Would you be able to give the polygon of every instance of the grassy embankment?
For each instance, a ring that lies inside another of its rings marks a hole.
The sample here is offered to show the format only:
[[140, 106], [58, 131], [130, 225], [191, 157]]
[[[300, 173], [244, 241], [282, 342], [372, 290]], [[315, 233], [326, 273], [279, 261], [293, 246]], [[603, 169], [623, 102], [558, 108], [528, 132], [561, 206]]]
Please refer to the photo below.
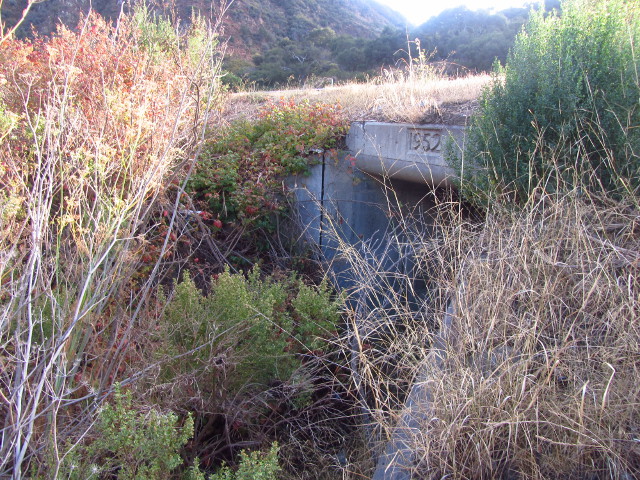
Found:
[[477, 107], [482, 91], [490, 82], [490, 75], [480, 74], [457, 78], [446, 78], [434, 68], [427, 71], [419, 71], [413, 75], [394, 72], [366, 83], [357, 83], [325, 87], [320, 89], [305, 88], [276, 91], [264, 91], [244, 92], [231, 95], [225, 107], [225, 116], [230, 119], [252, 117], [262, 104], [276, 101], [282, 98], [296, 102], [305, 101], [332, 104], [336, 103], [340, 104], [345, 115], [350, 121], [372, 120], [394, 122], [466, 124], [470, 116]]

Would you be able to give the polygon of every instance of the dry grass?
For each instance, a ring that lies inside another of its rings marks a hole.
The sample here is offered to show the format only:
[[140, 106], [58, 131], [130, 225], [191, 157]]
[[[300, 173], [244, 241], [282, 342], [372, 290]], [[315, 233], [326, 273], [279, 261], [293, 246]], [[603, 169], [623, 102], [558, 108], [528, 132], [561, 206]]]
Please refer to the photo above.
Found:
[[563, 198], [545, 198], [544, 211], [539, 203], [529, 205], [523, 212], [502, 212], [488, 216], [481, 230], [474, 232], [462, 225], [443, 238], [454, 250], [457, 260], [448, 275], [448, 294], [453, 304], [452, 327], [444, 334], [444, 360], [440, 369], [428, 361], [423, 372], [434, 399], [431, 413], [416, 444], [425, 474], [434, 475], [454, 474], [457, 478], [492, 478], [510, 471], [527, 478], [583, 478], [591, 474], [614, 479], [637, 474], [640, 467], [640, 445], [637, 440], [640, 360], [638, 312], [638, 253], [640, 245], [637, 228], [640, 212], [635, 204], [595, 203], [571, 193]]
[[[423, 401], [414, 417], [420, 426], [408, 432], [417, 478], [435, 479], [507, 478], [511, 479], [636, 478], [640, 475], [640, 331], [638, 298], [640, 294], [640, 207], [635, 199], [619, 202], [572, 192], [562, 196], [541, 195], [521, 210], [499, 204], [480, 222], [469, 222], [455, 203], [441, 203], [436, 209], [436, 229], [428, 232], [423, 223], [406, 216], [390, 241], [413, 267], [405, 272], [384, 271], [384, 253], [373, 257], [370, 250], [345, 246], [344, 255], [360, 275], [360, 286], [353, 294], [352, 330], [349, 338], [355, 387], [372, 421], [381, 427], [379, 439], [384, 443], [394, 432], [411, 382], [423, 385]], [[431, 279], [431, 295], [412, 307], [412, 286], [426, 278]]]
[[282, 98], [291, 99], [297, 102], [305, 100], [312, 102], [339, 103], [343, 108], [346, 115], [351, 121], [372, 120], [393, 122], [466, 124], [484, 87], [490, 82], [490, 76], [485, 74], [454, 78], [447, 78], [442, 75], [432, 75], [422, 78], [410, 78], [397, 74], [390, 73], [367, 83], [354, 83], [317, 89], [307, 88], [273, 91], [247, 92], [232, 94], [228, 99], [224, 116], [229, 120], [240, 118], [251, 118], [260, 106], [270, 101], [275, 101]]

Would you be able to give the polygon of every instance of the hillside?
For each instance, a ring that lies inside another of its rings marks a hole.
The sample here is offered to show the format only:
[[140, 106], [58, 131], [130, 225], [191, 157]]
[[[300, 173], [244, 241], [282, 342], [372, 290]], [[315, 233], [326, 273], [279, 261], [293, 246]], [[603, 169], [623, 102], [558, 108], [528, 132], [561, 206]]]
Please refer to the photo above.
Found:
[[[400, 14], [372, 0], [234, 0], [228, 4], [201, 0], [176, 0], [172, 2], [155, 1], [145, 2], [154, 6], [156, 10], [185, 21], [189, 19], [192, 11], [197, 11], [209, 18], [217, 18], [222, 11], [227, 11], [223, 18], [225, 37], [229, 39], [234, 54], [249, 57], [272, 46], [278, 39], [287, 38], [296, 41], [302, 41], [309, 32], [317, 28], [330, 28], [338, 34], [347, 34], [354, 37], [372, 38], [380, 34], [385, 27], [403, 27], [406, 21]], [[70, 27], [75, 27], [81, 12], [86, 12], [91, 7], [104, 17], [115, 20], [122, 9], [130, 9], [136, 0], [123, 4], [122, 0], [107, 0], [92, 3], [88, 0], [45, 0], [33, 6], [26, 22], [19, 32], [19, 37], [30, 34], [32, 27], [42, 35], [52, 33], [58, 20]], [[12, 0], [2, 4], [2, 16], [7, 25], [14, 25], [26, 5], [26, 0]]]
[[[486, 10], [474, 11], [462, 6], [448, 9], [407, 33], [406, 28], [388, 25], [373, 38], [358, 37], [355, 28], [344, 34], [332, 28], [317, 28], [305, 31], [303, 37], [297, 38], [290, 36], [281, 37], [273, 43], [261, 43], [252, 51], [257, 52], [251, 59], [239, 58], [232, 47], [231, 52], [237, 56], [227, 61], [226, 68], [235, 75], [258, 85], [275, 86], [297, 83], [314, 86], [320, 84], [312, 77], [330, 77], [336, 80], [357, 79], [361, 80], [377, 76], [382, 72], [405, 68], [409, 60], [409, 50], [412, 58], [422, 61], [438, 62], [447, 74], [456, 75], [491, 71], [495, 59], [504, 64], [515, 37], [527, 20], [530, 10], [540, 7], [533, 4], [523, 8], [513, 8], [494, 13]], [[557, 0], [545, 0], [545, 11], [558, 10], [560, 6]]]
[[[79, 20], [81, 12], [87, 12], [90, 7], [105, 18], [116, 19], [120, 11], [120, 5], [118, 0], [106, 0], [93, 3], [89, 0], [45, 0], [33, 5], [26, 20], [17, 32], [18, 37], [30, 36], [33, 30], [42, 35], [47, 35], [55, 31], [56, 25], [60, 22], [71, 28], [75, 27]], [[2, 3], [2, 21], [8, 26], [13, 26], [19, 19], [27, 4], [27, 0], [10, 0]]]
[[230, 49], [232, 54], [248, 58], [257, 53], [261, 53], [271, 47], [279, 40], [287, 38], [295, 42], [304, 41], [310, 32], [319, 28], [329, 28], [339, 35], [347, 35], [358, 38], [373, 38], [382, 32], [385, 27], [403, 27], [406, 20], [398, 13], [374, 1], [362, 0], [235, 0], [229, 8], [225, 23], [225, 34], [229, 37]]
[[[352, 78], [358, 73], [378, 66], [361, 60], [363, 48], [386, 31], [403, 32], [406, 21], [402, 15], [373, 0], [241, 0], [209, 2], [202, 0], [148, 0], [147, 4], [161, 14], [184, 23], [189, 21], [194, 10], [211, 20], [222, 19], [222, 40], [226, 42], [226, 69], [231, 73], [226, 78], [232, 83], [240, 83], [241, 79], [268, 86], [284, 84], [292, 78], [297, 82], [303, 82], [310, 76], [323, 76], [339, 79]], [[34, 30], [43, 36], [52, 33], [59, 21], [72, 29], [77, 25], [82, 12], [87, 12], [90, 7], [105, 18], [115, 21], [122, 10], [129, 11], [138, 0], [105, 0], [93, 3], [89, 0], [44, 0], [34, 4], [25, 22], [17, 32], [18, 37], [30, 36]], [[28, 0], [10, 0], [2, 4], [2, 19], [9, 26], [15, 25]]]
[[[399, 14], [373, 0], [237, 0], [211, 3], [204, 0], [150, 0], [156, 11], [185, 23], [196, 10], [209, 19], [222, 19], [222, 39], [226, 41], [225, 80], [232, 85], [239, 85], [244, 81], [263, 87], [277, 87], [294, 84], [316, 85], [314, 78], [330, 78], [336, 81], [377, 76], [382, 68], [403, 67], [408, 59], [406, 20]], [[456, 7], [445, 11], [409, 32], [407, 38], [420, 40], [410, 47], [413, 58], [418, 57], [417, 46], [426, 51], [431, 60], [448, 62], [450, 74], [489, 71], [496, 58], [503, 64], [516, 35], [528, 16], [529, 8], [514, 8], [494, 13], [487, 11], [472, 11], [464, 7]], [[89, 10], [90, 0], [46, 0], [35, 4], [18, 35], [28, 35], [32, 28], [45, 35], [53, 31], [58, 20], [71, 27], [76, 26], [81, 13]], [[104, 17], [115, 20], [122, 9], [127, 11], [136, 0], [124, 3], [120, 0], [105, 0], [93, 3], [93, 8]], [[17, 20], [27, 0], [8, 0], [2, 7], [3, 18], [9, 26]], [[558, 0], [546, 0], [546, 10], [559, 7]]]

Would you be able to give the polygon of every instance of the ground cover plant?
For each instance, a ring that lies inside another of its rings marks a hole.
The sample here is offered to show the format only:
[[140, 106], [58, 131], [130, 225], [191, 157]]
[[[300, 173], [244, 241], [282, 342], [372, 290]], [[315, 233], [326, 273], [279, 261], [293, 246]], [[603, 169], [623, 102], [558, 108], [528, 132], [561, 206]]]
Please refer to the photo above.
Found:
[[224, 222], [251, 221], [269, 216], [272, 212], [283, 209], [281, 179], [287, 175], [306, 173], [313, 154], [319, 154], [336, 147], [338, 139], [346, 132], [347, 124], [339, 104], [297, 102], [283, 99], [260, 107], [255, 119], [236, 122], [210, 140], [207, 149], [198, 164], [188, 186], [197, 205], [203, 205], [209, 213]]
[[[194, 279], [202, 288], [208, 283], [209, 277], [220, 272], [226, 263], [234, 269], [249, 270], [256, 262], [262, 262], [266, 271], [275, 268], [290, 268], [295, 264], [301, 265], [312, 259], [291, 253], [300, 227], [296, 219], [290, 215], [292, 199], [285, 182], [287, 176], [308, 174], [309, 166], [337, 156], [337, 149], [347, 128], [347, 120], [338, 104], [277, 99], [262, 105], [250, 116], [219, 127], [209, 137], [187, 185], [187, 191], [182, 203], [183, 211], [198, 212], [197, 218], [185, 222], [177, 239], [183, 253], [190, 251], [198, 264], [190, 266]], [[323, 275], [317, 270], [305, 272], [319, 282]], [[198, 229], [191, 227], [196, 221]]]

